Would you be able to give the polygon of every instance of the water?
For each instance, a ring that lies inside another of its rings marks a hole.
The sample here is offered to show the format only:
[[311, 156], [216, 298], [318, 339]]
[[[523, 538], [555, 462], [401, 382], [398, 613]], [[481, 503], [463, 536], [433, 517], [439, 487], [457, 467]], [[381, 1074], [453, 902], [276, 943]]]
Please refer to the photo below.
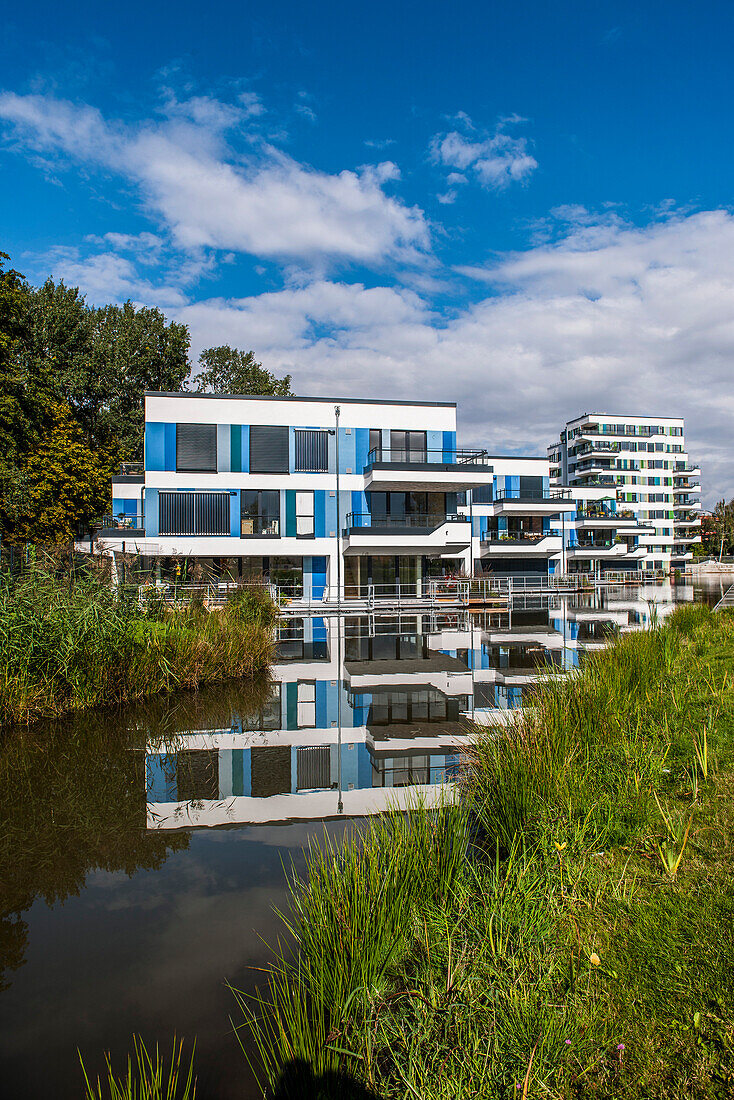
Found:
[[135, 1031], [167, 1047], [174, 1033], [196, 1039], [200, 1095], [221, 1100], [258, 1096], [228, 1021], [235, 1004], [225, 982], [251, 991], [277, 925], [271, 909], [286, 902], [283, 864], [303, 867], [302, 847], [328, 830], [337, 840], [355, 821], [418, 788], [430, 797], [458, 768], [465, 718], [494, 722], [516, 708], [542, 668], [572, 669], [613, 632], [640, 629], [650, 624], [652, 602], [662, 618], [680, 601], [718, 600], [718, 581], [710, 588], [613, 589], [604, 595], [532, 603], [508, 616], [443, 613], [419, 616], [346, 618], [342, 623], [343, 665], [337, 663], [336, 620], [306, 619], [284, 623], [271, 679], [97, 713], [7, 737], [0, 750], [3, 799], [0, 835], [0, 1051], [5, 1095], [79, 1097], [78, 1046], [96, 1073], [105, 1049], [121, 1061]]

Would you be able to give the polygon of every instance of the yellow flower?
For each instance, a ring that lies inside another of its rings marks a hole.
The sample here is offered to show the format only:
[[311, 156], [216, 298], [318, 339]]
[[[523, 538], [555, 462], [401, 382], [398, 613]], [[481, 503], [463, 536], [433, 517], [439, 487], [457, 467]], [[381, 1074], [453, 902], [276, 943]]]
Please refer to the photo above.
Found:
[[595, 953], [590, 954], [590, 962], [593, 966], [598, 967], [601, 962], [600, 957]]

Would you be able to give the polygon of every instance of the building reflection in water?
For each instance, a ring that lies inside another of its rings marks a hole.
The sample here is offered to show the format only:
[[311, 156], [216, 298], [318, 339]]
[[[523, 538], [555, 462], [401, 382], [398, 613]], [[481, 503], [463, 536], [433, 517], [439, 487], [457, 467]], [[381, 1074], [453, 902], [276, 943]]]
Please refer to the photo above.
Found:
[[330, 818], [339, 814], [360, 815], [403, 804], [417, 793], [428, 799], [439, 797], [444, 784], [458, 774], [462, 752], [472, 738], [472, 722], [486, 725], [507, 720], [508, 713], [522, 706], [524, 693], [543, 673], [577, 668], [586, 652], [601, 648], [615, 633], [641, 629], [669, 614], [677, 602], [694, 598], [690, 590], [659, 587], [648, 590], [620, 588], [573, 598], [534, 597], [509, 614], [432, 613], [419, 615], [346, 617], [342, 620], [343, 666], [337, 668], [337, 618], [304, 617], [282, 622], [269, 696], [258, 708], [232, 715], [227, 726], [220, 711], [213, 721], [146, 742], [145, 767], [148, 828], [157, 829]]

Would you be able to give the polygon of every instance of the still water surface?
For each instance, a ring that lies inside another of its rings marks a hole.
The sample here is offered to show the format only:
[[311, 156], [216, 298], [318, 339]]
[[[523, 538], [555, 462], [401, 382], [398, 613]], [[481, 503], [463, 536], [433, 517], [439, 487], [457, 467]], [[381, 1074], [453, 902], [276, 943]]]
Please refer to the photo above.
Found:
[[615, 631], [641, 630], [681, 602], [718, 599], [718, 590], [664, 587], [628, 589], [520, 609], [505, 615], [434, 614], [417, 616], [347, 618], [341, 622], [343, 661], [337, 662], [336, 621], [312, 618], [283, 623], [273, 675], [260, 683], [225, 687], [84, 716], [7, 737], [0, 747], [0, 1054], [4, 1094], [16, 1098], [81, 1096], [77, 1046], [96, 1071], [105, 1049], [122, 1060], [134, 1030], [166, 1047], [174, 1034], [196, 1039], [200, 1096], [225, 1100], [258, 1096], [228, 1021], [235, 1004], [224, 982], [251, 990], [277, 925], [271, 910], [286, 903], [284, 864], [303, 868], [303, 847], [326, 830], [337, 839], [361, 817], [416, 789], [434, 793], [458, 768], [466, 718], [489, 722], [522, 705], [523, 695], [543, 667], [574, 668]]

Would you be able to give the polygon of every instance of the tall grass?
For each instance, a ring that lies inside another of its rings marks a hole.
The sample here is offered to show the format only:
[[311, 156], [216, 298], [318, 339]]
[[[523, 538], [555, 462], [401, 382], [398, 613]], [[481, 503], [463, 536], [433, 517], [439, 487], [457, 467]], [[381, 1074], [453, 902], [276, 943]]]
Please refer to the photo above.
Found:
[[90, 570], [74, 577], [39, 565], [17, 580], [3, 583], [0, 597], [0, 724], [26, 722], [100, 704], [117, 703], [179, 688], [194, 688], [209, 682], [252, 675], [269, 664], [272, 656], [271, 628], [277, 613], [265, 590], [240, 590], [221, 611], [209, 613], [201, 607], [169, 610], [159, 606], [138, 604], [137, 589], [112, 589], [104, 576]]
[[123, 1074], [116, 1074], [113, 1069], [110, 1054], [105, 1055], [106, 1073], [95, 1080], [90, 1077], [81, 1055], [80, 1059], [86, 1090], [87, 1100], [196, 1100], [196, 1080], [194, 1076], [194, 1048], [189, 1063], [182, 1063], [183, 1053], [183, 1041], [174, 1039], [170, 1059], [166, 1060], [156, 1046], [154, 1053], [150, 1054], [141, 1037], [133, 1035], [133, 1051], [128, 1056], [126, 1069]]
[[281, 918], [286, 940], [275, 944], [275, 959], [268, 972], [264, 989], [253, 998], [233, 990], [246, 1022], [237, 1028], [253, 1038], [258, 1057], [250, 1063], [264, 1085], [273, 1086], [285, 1066], [303, 1061], [319, 1076], [339, 1069], [346, 1037], [364, 1019], [365, 1007], [378, 992], [387, 990], [387, 975], [412, 942], [424, 907], [441, 901], [446, 891], [451, 891], [469, 841], [467, 812], [448, 803], [434, 810], [416, 801], [406, 813], [395, 810], [375, 820], [337, 849], [328, 837], [309, 848], [305, 878], [291, 877], [291, 904]]
[[479, 731], [459, 805], [378, 820], [336, 852], [327, 842], [311, 852], [306, 879], [295, 882], [283, 929], [289, 934], [256, 1000], [237, 996], [255, 1045], [264, 1089], [276, 1094], [288, 1066], [306, 1064], [319, 1079], [347, 1070], [384, 1099], [460, 1100], [473, 1096], [683, 1100], [715, 1100], [734, 1094], [734, 616], [689, 607], [652, 630], [619, 638], [569, 677], [550, 677], [540, 684], [523, 716], [507, 727]]

